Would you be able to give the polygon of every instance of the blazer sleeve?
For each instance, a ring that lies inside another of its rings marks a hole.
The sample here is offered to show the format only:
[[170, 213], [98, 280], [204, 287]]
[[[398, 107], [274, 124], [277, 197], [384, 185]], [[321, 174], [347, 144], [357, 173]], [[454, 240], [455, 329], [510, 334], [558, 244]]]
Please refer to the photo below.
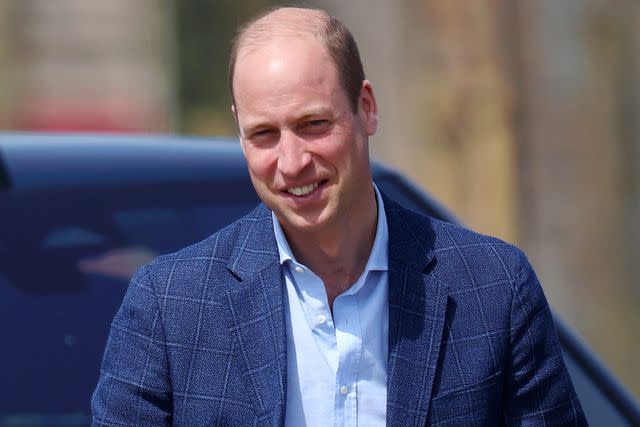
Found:
[[505, 384], [506, 420], [508, 425], [521, 426], [533, 425], [582, 426], [587, 425], [583, 412], [562, 357], [561, 351], [550, 310], [537, 277], [526, 257], [520, 252], [520, 270], [513, 290], [510, 319], [511, 362]]
[[171, 387], [160, 306], [152, 284], [147, 273], [147, 267], [143, 267], [134, 276], [130, 283], [122, 304], [113, 320], [104, 355], [98, 383], [92, 398], [92, 426], [112, 425], [170, 425], [172, 421], [172, 402]]

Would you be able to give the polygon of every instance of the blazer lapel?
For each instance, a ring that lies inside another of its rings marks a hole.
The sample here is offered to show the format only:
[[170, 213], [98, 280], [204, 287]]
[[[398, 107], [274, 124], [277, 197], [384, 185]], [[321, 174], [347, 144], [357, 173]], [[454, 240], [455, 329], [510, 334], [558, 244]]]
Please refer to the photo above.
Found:
[[245, 365], [245, 377], [249, 389], [253, 391], [258, 415], [258, 422], [265, 422], [270, 425], [284, 425], [286, 394], [286, 334], [283, 277], [277, 250], [270, 211], [262, 205], [252, 215], [246, 218], [238, 234], [237, 244], [227, 266], [240, 282], [227, 291], [227, 300], [229, 305], [231, 322], [230, 334], [236, 335], [240, 357]]
[[389, 346], [387, 392], [387, 425], [425, 425], [438, 358], [445, 319], [448, 290], [446, 285], [438, 280], [432, 270], [435, 262], [433, 247], [434, 233], [429, 221], [422, 216], [407, 210], [385, 197], [384, 201], [389, 229]]

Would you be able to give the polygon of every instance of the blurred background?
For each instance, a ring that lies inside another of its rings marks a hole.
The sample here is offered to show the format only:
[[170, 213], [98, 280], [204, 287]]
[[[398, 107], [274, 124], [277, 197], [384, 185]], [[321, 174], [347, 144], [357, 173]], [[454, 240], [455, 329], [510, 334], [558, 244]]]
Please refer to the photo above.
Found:
[[[373, 83], [381, 113], [381, 128], [371, 143], [373, 157], [406, 173], [449, 207], [461, 220], [473, 228], [520, 245], [530, 257], [552, 306], [567, 320], [636, 396], [640, 396], [640, 157], [640, 3], [635, 0], [486, 0], [482, 2], [448, 2], [437, 0], [320, 0], [290, 3], [326, 8], [347, 23], [358, 41], [368, 77]], [[228, 47], [238, 25], [259, 12], [280, 2], [261, 0], [179, 0], [0, 0], [0, 130], [174, 133], [211, 136], [235, 134], [226, 79]]]

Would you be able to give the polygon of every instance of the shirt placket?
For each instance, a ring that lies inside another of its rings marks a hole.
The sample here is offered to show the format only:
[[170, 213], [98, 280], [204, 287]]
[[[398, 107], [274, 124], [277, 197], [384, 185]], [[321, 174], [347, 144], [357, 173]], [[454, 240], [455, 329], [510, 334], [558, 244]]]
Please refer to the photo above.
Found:
[[[357, 426], [357, 381], [362, 348], [362, 337], [356, 296], [352, 293], [348, 292], [334, 299], [333, 311], [334, 315], [336, 341], [339, 357], [339, 363], [336, 375], [334, 409], [334, 426], [338, 427]], [[352, 287], [357, 290], [357, 284]]]
[[319, 351], [323, 356], [335, 374], [338, 369], [339, 359], [334, 325], [323, 284], [320, 278], [307, 268], [299, 263], [292, 262], [292, 273], [299, 290], [302, 302], [302, 307], [306, 318]]
[[[357, 379], [362, 346], [362, 338], [356, 298], [352, 290], [334, 299], [333, 316], [329, 307], [323, 282], [311, 270], [300, 264], [292, 261], [290, 270], [293, 278], [299, 289], [303, 303], [302, 307], [319, 350], [335, 374], [334, 399], [334, 427], [340, 427], [357, 426]], [[357, 282], [351, 289], [359, 289]]]

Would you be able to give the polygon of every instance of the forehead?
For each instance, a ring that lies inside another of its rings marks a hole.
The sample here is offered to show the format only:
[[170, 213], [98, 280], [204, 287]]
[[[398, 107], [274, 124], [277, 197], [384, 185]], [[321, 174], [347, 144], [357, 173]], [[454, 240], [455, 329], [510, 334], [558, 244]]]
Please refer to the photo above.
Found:
[[279, 95], [284, 96], [291, 95], [298, 89], [307, 89], [330, 90], [339, 88], [338, 74], [335, 65], [323, 43], [313, 36], [280, 36], [242, 47], [238, 55], [233, 80], [234, 92], [237, 104], [241, 104], [246, 101]]

